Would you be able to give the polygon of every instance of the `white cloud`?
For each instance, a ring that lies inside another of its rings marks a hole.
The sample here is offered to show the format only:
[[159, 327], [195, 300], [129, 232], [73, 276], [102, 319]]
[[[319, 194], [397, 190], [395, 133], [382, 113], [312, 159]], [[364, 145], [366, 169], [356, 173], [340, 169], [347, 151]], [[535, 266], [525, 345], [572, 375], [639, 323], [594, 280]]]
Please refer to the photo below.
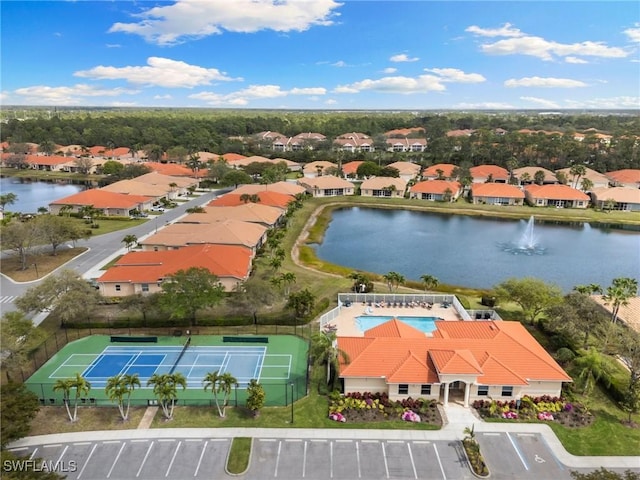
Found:
[[39, 86], [20, 88], [14, 91], [14, 94], [24, 98], [24, 100], [32, 104], [55, 104], [59, 105], [84, 103], [86, 98], [105, 97], [111, 97], [123, 95], [131, 95], [138, 94], [139, 90], [129, 90], [121, 88], [107, 89], [97, 88], [93, 86], [84, 84], [77, 84], [71, 87], [63, 86], [59, 87]]
[[189, 98], [200, 100], [212, 105], [230, 105], [241, 106], [248, 105], [251, 100], [267, 99], [285, 97], [289, 95], [322, 95], [326, 94], [326, 89], [321, 87], [297, 88], [293, 88], [290, 90], [282, 90], [280, 86], [276, 85], [252, 85], [247, 88], [226, 94], [220, 94], [213, 92], [202, 92], [195, 94], [189, 95]]
[[481, 102], [477, 103], [459, 103], [452, 108], [459, 109], [470, 109], [485, 110], [483, 109], [491, 110], [495, 110], [514, 109], [515, 107], [507, 103], [497, 102]]
[[526, 77], [519, 79], [509, 79], [504, 82], [504, 86], [509, 88], [516, 87], [535, 87], [566, 88], [587, 87], [586, 83], [577, 80], [548, 77], [536, 77]]
[[390, 57], [389, 60], [393, 62], [414, 62], [419, 60], [419, 58], [417, 57], [410, 57], [406, 54], [398, 54]]
[[466, 83], [478, 83], [486, 81], [486, 78], [480, 74], [472, 73], [466, 73], [461, 70], [452, 68], [435, 68], [431, 69], [424, 69], [428, 72], [434, 73], [440, 77], [441, 81], [445, 82]]
[[214, 68], [209, 69], [179, 61], [158, 57], [148, 57], [146, 66], [128, 66], [124, 67], [98, 66], [88, 70], [75, 72], [74, 76], [93, 79], [124, 80], [133, 84], [174, 88], [191, 88], [202, 85], [209, 85], [213, 81], [224, 81], [243, 80], [239, 78], [232, 78]]
[[397, 68], [391, 67], [387, 67], [389, 68], [385, 68], [382, 72], [386, 74], [391, 74], [397, 72]]
[[337, 101], [334, 99], [327, 99], [324, 103], [327, 105], [333, 105], [337, 104]]
[[553, 101], [548, 100], [536, 97], [522, 96], [524, 97], [520, 97], [520, 99], [527, 102], [534, 103], [540, 106], [547, 108], [553, 108], [555, 109], [560, 108], [559, 104]]
[[312, 87], [310, 88], [295, 88], [291, 89], [288, 93], [292, 95], [326, 95], [326, 89], [322, 87]]
[[109, 48], [120, 48], [123, 46], [119, 44], [106, 44], [106, 47]]
[[604, 109], [639, 109], [640, 101], [640, 97], [620, 96], [621, 97], [602, 98], [598, 98], [582, 101], [565, 100], [566, 108], [581, 108]]
[[626, 34], [629, 39], [633, 42], [640, 43], [640, 22], [639, 24], [638, 22], [634, 24], [634, 27], [624, 30], [623, 33]]
[[166, 99], [170, 99], [174, 98], [171, 96], [173, 95], [167, 94], [163, 95], [156, 95], [152, 98], [157, 99], [161, 99], [159, 100]]
[[331, 65], [331, 66], [340, 67], [345, 67], [349, 65], [345, 62], [346, 61], [340, 60], [332, 64]]
[[515, 28], [509, 23], [505, 23], [502, 27], [495, 29], [488, 29], [482, 28], [478, 26], [473, 25], [465, 29], [465, 31], [481, 36], [492, 37], [498, 36], [503, 37], [517, 37], [523, 35], [519, 29]]
[[343, 85], [339, 86], [334, 89], [334, 93], [358, 93], [362, 91], [374, 91], [386, 93], [397, 93], [402, 94], [425, 93], [431, 91], [442, 91], [446, 89], [442, 82], [441, 78], [431, 75], [423, 75], [416, 77], [397, 76], [389, 77], [385, 77], [375, 80], [367, 79], [347, 85]]
[[564, 59], [566, 63], [577, 64], [586, 64], [589, 63], [585, 60], [577, 57], [572, 56], [568, 56]]
[[336, 11], [342, 4], [332, 0], [264, 0], [179, 0], [172, 4], [153, 7], [132, 16], [139, 20], [133, 23], [116, 23], [109, 29], [109, 33], [120, 32], [142, 36], [148, 42], [163, 45], [173, 45], [195, 38], [200, 38], [216, 34], [220, 34], [224, 31], [246, 33], [252, 33], [264, 30], [271, 30], [279, 32], [304, 31], [314, 26], [328, 26], [334, 23], [333, 18], [339, 15]]

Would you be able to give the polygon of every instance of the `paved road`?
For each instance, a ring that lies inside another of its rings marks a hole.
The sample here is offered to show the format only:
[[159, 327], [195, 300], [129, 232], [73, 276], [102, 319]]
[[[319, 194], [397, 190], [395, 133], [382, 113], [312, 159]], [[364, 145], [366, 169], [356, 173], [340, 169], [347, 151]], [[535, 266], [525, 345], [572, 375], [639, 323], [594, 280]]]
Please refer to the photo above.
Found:
[[[64, 267], [73, 269], [86, 278], [91, 278], [99, 275], [98, 269], [114, 257], [125, 251], [122, 242], [122, 238], [127, 235], [132, 234], [140, 239], [155, 232], [159, 229], [181, 217], [185, 214], [186, 209], [205, 204], [217, 196], [230, 191], [228, 188], [206, 193], [187, 202], [181, 203], [175, 208], [154, 217], [150, 217], [148, 221], [143, 224], [128, 229], [94, 237], [76, 242], [77, 247], [87, 247], [88, 251], [67, 263]], [[0, 275], [0, 314], [17, 309], [13, 302], [29, 288], [38, 284], [41, 280], [37, 281], [18, 283], [14, 282], [4, 275]]]

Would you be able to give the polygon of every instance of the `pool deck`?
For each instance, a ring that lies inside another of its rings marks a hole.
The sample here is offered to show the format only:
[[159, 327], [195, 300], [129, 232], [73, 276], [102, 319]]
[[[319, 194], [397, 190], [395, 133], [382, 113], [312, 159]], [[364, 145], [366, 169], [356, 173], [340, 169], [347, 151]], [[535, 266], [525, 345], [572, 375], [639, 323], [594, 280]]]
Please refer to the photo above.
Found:
[[349, 307], [343, 306], [339, 315], [329, 324], [337, 328], [335, 331], [338, 336], [345, 336], [360, 337], [364, 336], [364, 332], [361, 331], [356, 324], [355, 318], [359, 316], [367, 316], [366, 309], [371, 308], [369, 315], [373, 316], [410, 317], [435, 317], [447, 321], [460, 321], [461, 319], [454, 307], [443, 308], [438, 304], [434, 304], [431, 309], [419, 306], [413, 307], [369, 307], [360, 303], [354, 303]]

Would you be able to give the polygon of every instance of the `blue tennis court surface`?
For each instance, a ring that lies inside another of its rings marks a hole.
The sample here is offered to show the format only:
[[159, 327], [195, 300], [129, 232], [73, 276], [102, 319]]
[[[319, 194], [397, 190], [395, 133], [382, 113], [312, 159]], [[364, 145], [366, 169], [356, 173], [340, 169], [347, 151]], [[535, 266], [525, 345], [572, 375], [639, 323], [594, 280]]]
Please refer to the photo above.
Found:
[[186, 377], [188, 388], [203, 388], [203, 378], [208, 372], [231, 373], [237, 380], [242, 388], [253, 378], [260, 380], [266, 354], [267, 346], [238, 346], [234, 347], [212, 346], [193, 346], [185, 350], [182, 356], [183, 347], [179, 346], [107, 346], [99, 355], [85, 354], [73, 354], [55, 371], [49, 377], [53, 379], [65, 377], [57, 374], [59, 369], [65, 370], [69, 367], [77, 367], [82, 370], [82, 375], [95, 387], [104, 387], [109, 378], [119, 374], [138, 374], [143, 388], [153, 374], [180, 372]]

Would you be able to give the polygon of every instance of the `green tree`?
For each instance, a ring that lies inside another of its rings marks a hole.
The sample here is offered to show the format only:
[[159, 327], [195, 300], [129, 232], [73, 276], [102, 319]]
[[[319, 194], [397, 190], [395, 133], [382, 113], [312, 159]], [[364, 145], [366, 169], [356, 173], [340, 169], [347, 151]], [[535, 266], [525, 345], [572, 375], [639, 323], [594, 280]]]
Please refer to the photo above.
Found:
[[290, 294], [290, 289], [292, 285], [296, 283], [296, 275], [292, 272], [284, 272], [280, 274], [280, 278], [284, 287], [284, 292], [285, 298], [288, 298]]
[[554, 285], [547, 284], [541, 280], [530, 277], [522, 278], [511, 278], [499, 284], [495, 287], [495, 296], [510, 301], [517, 303], [522, 309], [525, 317], [528, 322], [533, 324], [539, 316], [553, 306], [559, 304], [562, 299], [562, 292], [560, 288]]
[[584, 473], [576, 471], [571, 471], [571, 477], [575, 480], [640, 480], [640, 474], [631, 470], [627, 470], [623, 473], [619, 473], [601, 467], [600, 469], [588, 473]]
[[21, 270], [27, 270], [29, 266], [28, 263], [28, 257], [31, 253], [34, 246], [39, 241], [39, 234], [36, 222], [30, 221], [23, 222], [15, 218], [10, 220], [8, 224], [3, 225], [3, 227], [0, 231], [0, 238], [3, 250], [12, 250], [20, 257]]
[[544, 171], [540, 170], [537, 170], [534, 174], [534, 183], [538, 184], [536, 185], [541, 185], [543, 184], [545, 179], [545, 175]]
[[579, 368], [579, 372], [578, 377], [583, 381], [583, 395], [590, 395], [596, 383], [601, 379], [605, 380], [609, 383], [608, 379], [610, 378], [611, 370], [603, 357], [595, 348], [591, 347], [585, 354], [581, 355], [574, 360], [575, 365]]
[[24, 437], [28, 435], [30, 430], [31, 422], [36, 416], [39, 409], [39, 404], [37, 395], [28, 390], [23, 383], [10, 382], [0, 386], [0, 446], [3, 450], [9, 443]]
[[109, 399], [117, 403], [118, 409], [123, 421], [127, 421], [129, 416], [131, 394], [132, 394], [136, 387], [140, 387], [141, 385], [139, 377], [137, 373], [133, 374], [120, 374], [108, 378], [105, 388], [105, 392]]
[[621, 405], [622, 409], [628, 414], [627, 424], [630, 425], [632, 424], [632, 414], [640, 413], [640, 381], [634, 381], [625, 392]]
[[89, 318], [98, 302], [100, 296], [92, 286], [75, 271], [69, 269], [65, 269], [56, 275], [47, 276], [40, 284], [29, 289], [15, 301], [16, 306], [25, 313], [42, 312], [55, 312], [60, 319], [63, 326], [68, 322], [77, 320], [83, 317]]
[[228, 171], [232, 169], [231, 168], [226, 160], [222, 158], [218, 158], [220, 159], [214, 161], [210, 161], [207, 166], [207, 178], [212, 182], [218, 184]]
[[387, 284], [388, 288], [389, 288], [389, 292], [396, 291], [398, 290], [399, 286], [403, 285], [406, 281], [404, 276], [397, 272], [392, 271], [383, 275], [383, 278]]
[[580, 185], [582, 191], [586, 192], [590, 191], [594, 187], [594, 183], [588, 178], [582, 178]]
[[16, 202], [18, 198], [16, 194], [11, 192], [4, 194], [0, 194], [0, 211], [4, 212], [7, 205], [12, 205]]
[[601, 327], [607, 320], [600, 306], [587, 294], [579, 293], [576, 291], [565, 296], [560, 304], [553, 306], [547, 310], [547, 317], [554, 330], [559, 333], [571, 338], [575, 349], [580, 343], [585, 350], [588, 346], [589, 336], [597, 329]]
[[119, 308], [126, 312], [131, 310], [139, 312], [142, 315], [143, 323], [146, 327], [148, 316], [149, 314], [160, 310], [159, 306], [160, 302], [161, 292], [142, 295], [144, 294], [137, 294], [126, 296], [121, 298], [118, 304]]
[[226, 186], [234, 186], [235, 189], [241, 184], [249, 184], [253, 183], [252, 177], [245, 172], [241, 170], [231, 169], [233, 170], [228, 171], [221, 180], [221, 183]]
[[213, 306], [219, 303], [224, 297], [224, 287], [219, 281], [218, 277], [211, 273], [208, 269], [199, 267], [192, 267], [186, 270], [180, 270], [162, 281], [161, 287], [164, 294], [161, 298], [161, 304], [165, 310], [170, 311], [173, 317], [181, 319], [188, 319], [192, 326], [196, 326], [196, 314], [199, 310]]
[[176, 401], [178, 397], [178, 386], [184, 390], [187, 386], [187, 381], [183, 374], [175, 371], [174, 373], [154, 374], [148, 379], [147, 386], [153, 386], [153, 392], [157, 399], [161, 407], [166, 420], [172, 420]]
[[266, 399], [266, 394], [264, 389], [262, 385], [255, 379], [251, 379], [247, 387], [247, 393], [246, 406], [253, 414], [254, 418], [259, 416], [259, 412], [263, 407], [265, 403]]
[[[220, 418], [224, 418], [226, 413], [225, 410], [233, 387], [238, 387], [238, 380], [229, 373], [220, 374], [220, 371], [213, 371], [206, 374], [203, 380], [205, 392], [209, 388], [211, 388]], [[222, 392], [222, 404], [220, 404], [220, 400], [218, 396]]]
[[153, 162], [158, 162], [162, 159], [164, 155], [164, 151], [161, 145], [155, 144], [149, 144], [143, 147], [143, 149], [148, 161]]
[[613, 278], [612, 285], [607, 288], [603, 297], [606, 305], [611, 305], [612, 309], [612, 315], [611, 319], [613, 323], [617, 323], [618, 314], [621, 307], [628, 305], [631, 298], [637, 295], [638, 291], [638, 283], [637, 279], [626, 277]]
[[380, 171], [380, 167], [376, 163], [369, 161], [365, 161], [357, 167], [356, 173], [358, 178], [369, 178], [375, 176], [379, 176]]
[[9, 376], [12, 369], [21, 367], [28, 359], [29, 353], [34, 350], [36, 346], [40, 344], [45, 335], [43, 331], [35, 327], [31, 319], [27, 318], [22, 312], [16, 311], [10, 311], [4, 313], [0, 322], [0, 349], [2, 353], [2, 365]]
[[344, 351], [338, 348], [336, 336], [335, 332], [326, 333], [322, 332], [315, 332], [311, 338], [310, 349], [309, 353], [314, 365], [319, 366], [326, 366], [327, 376], [326, 381], [328, 385], [332, 378], [336, 378], [340, 363], [350, 363], [349, 355]]
[[107, 160], [102, 166], [101, 170], [102, 174], [107, 175], [113, 175], [122, 172], [125, 166], [121, 162], [113, 160]]
[[298, 292], [290, 293], [287, 303], [287, 308], [292, 309], [297, 319], [303, 319], [312, 313], [315, 306], [315, 295], [306, 288]]
[[427, 274], [425, 274], [420, 276], [420, 280], [421, 279], [424, 286], [425, 292], [429, 290], [432, 290], [439, 285], [439, 281], [435, 276]]
[[135, 245], [138, 240], [137, 236], [132, 234], [128, 234], [122, 239], [122, 243], [124, 243], [128, 251], [130, 251], [133, 245]]
[[52, 155], [55, 151], [56, 147], [55, 143], [50, 140], [46, 140], [42, 142], [41, 142], [38, 147], [38, 151], [48, 156]]
[[45, 241], [52, 247], [52, 255], [56, 257], [58, 248], [63, 244], [69, 241], [76, 241], [82, 238], [87, 238], [87, 235], [77, 222], [69, 218], [49, 215], [42, 215], [34, 219], [39, 238]]
[[[63, 399], [69, 418], [71, 422], [76, 422], [78, 417], [77, 416], [79, 400], [87, 397], [91, 389], [91, 383], [79, 373], [76, 373], [75, 377], [63, 379], [58, 379], [54, 384], [53, 391], [62, 391], [63, 395]], [[71, 390], [75, 391], [73, 406], [73, 414], [71, 413], [69, 403], [70, 405]]]
[[356, 293], [365, 293], [372, 292], [374, 287], [373, 283], [370, 277], [367, 274], [357, 271], [349, 273], [348, 278], [353, 280], [353, 285], [350, 289]]
[[584, 165], [576, 164], [571, 166], [569, 172], [571, 176], [572, 174], [573, 184], [573, 188], [577, 188], [578, 187], [580, 178], [586, 174], [586, 168]]

